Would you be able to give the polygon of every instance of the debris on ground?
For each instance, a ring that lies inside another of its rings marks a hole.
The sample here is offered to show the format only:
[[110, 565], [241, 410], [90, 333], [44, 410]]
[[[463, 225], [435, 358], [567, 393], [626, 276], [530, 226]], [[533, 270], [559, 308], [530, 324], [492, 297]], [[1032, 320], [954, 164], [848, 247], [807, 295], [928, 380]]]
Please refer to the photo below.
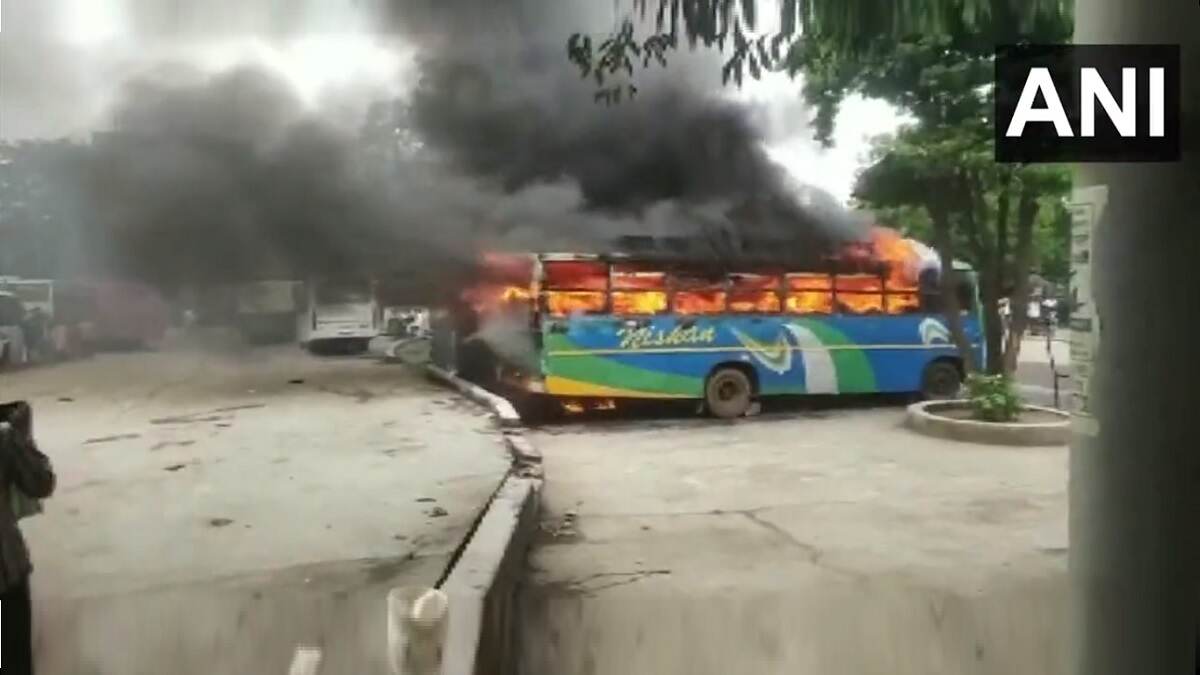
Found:
[[234, 522], [231, 518], [211, 518], [208, 522], [209, 526], [216, 528], [228, 526]]
[[428, 513], [429, 516], [434, 518], [447, 516], [448, 512], [443, 508], [439, 506], [434, 506]]
[[165, 467], [164, 470], [168, 472], [175, 472], [185, 468], [188, 464], [183, 463], [179, 464], [175, 464]]
[[423, 497], [416, 499], [416, 502], [421, 503], [432, 503], [438, 501], [434, 498], [428, 497]]
[[288, 384], [295, 385], [301, 385], [306, 383], [306, 380], [303, 378], [296, 378], [288, 380]]
[[88, 439], [83, 442], [87, 445], [105, 443], [139, 438], [140, 434], [130, 433], [132, 434], [122, 434]]
[[575, 538], [579, 534], [576, 528], [578, 513], [574, 508], [565, 512], [561, 518], [556, 521], [547, 521], [542, 523], [541, 530], [554, 539]]
[[59, 402], [65, 403], [74, 402], [75, 398], [67, 397], [63, 396], [65, 397], [60, 397], [56, 400]]

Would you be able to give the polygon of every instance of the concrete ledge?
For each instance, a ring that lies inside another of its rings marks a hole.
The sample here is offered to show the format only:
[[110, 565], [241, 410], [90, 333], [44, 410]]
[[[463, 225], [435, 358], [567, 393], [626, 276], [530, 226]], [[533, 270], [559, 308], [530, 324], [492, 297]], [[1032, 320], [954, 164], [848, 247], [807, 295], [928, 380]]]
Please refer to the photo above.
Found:
[[491, 410], [502, 429], [505, 446], [512, 459], [512, 471], [501, 483], [438, 586], [449, 598], [448, 625], [441, 673], [445, 675], [507, 674], [516, 672], [515, 633], [515, 593], [524, 568], [525, 554], [538, 527], [542, 481], [542, 454], [524, 437], [521, 419], [510, 402], [439, 367], [429, 365], [425, 367], [430, 376], [453, 387], [469, 399]]
[[442, 671], [443, 675], [471, 675], [516, 672], [515, 607], [517, 586], [523, 571], [525, 554], [537, 530], [542, 480], [512, 476], [500, 488], [467, 546], [441, 588], [449, 597], [449, 618]]
[[521, 419], [512, 404], [507, 400], [459, 377], [455, 374], [434, 365], [427, 365], [426, 370], [429, 375], [455, 388], [466, 397], [491, 410], [503, 427], [519, 427], [522, 423]]
[[965, 409], [970, 405], [966, 400], [920, 402], [909, 406], [906, 415], [906, 426], [918, 433], [951, 440], [985, 444], [1019, 446], [1052, 446], [1068, 444], [1070, 437], [1070, 418], [1066, 412], [1040, 406], [1026, 405], [1023, 409], [1043, 412], [1059, 417], [1060, 421], [1036, 423], [997, 423], [966, 419], [956, 419], [938, 414], [940, 410]]

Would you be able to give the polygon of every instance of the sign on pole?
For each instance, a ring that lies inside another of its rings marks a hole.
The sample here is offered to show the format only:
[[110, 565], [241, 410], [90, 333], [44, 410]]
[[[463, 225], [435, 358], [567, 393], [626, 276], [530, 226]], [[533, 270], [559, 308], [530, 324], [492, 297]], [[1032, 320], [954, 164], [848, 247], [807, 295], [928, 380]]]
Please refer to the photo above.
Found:
[[1073, 372], [1073, 389], [1070, 409], [1078, 432], [1094, 436], [1096, 426], [1090, 402], [1090, 387], [1096, 356], [1100, 347], [1101, 321], [1093, 296], [1094, 270], [1092, 262], [1096, 228], [1107, 202], [1107, 186], [1090, 186], [1075, 189], [1070, 207], [1072, 218], [1071, 243], [1071, 332], [1070, 355]]

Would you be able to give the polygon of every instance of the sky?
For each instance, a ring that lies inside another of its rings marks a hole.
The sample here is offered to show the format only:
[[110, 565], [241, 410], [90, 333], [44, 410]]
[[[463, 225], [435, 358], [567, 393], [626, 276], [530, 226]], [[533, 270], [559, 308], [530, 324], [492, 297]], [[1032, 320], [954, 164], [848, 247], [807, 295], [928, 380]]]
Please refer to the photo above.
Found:
[[[413, 74], [413, 53], [395, 39], [375, 32], [362, 9], [362, 0], [243, 0], [0, 0], [0, 140], [72, 136], [79, 139], [109, 124], [105, 113], [118, 94], [117, 84], [165, 62], [181, 62], [209, 72], [248, 62], [264, 65], [285, 76], [303, 99], [315, 105], [335, 101], [351, 123], [371, 99], [402, 95]], [[769, 73], [761, 80], [747, 80], [742, 90], [730, 87], [725, 95], [757, 105], [764, 114], [765, 146], [770, 155], [800, 181], [823, 188], [840, 200], [846, 200], [873, 136], [893, 131], [901, 118], [882, 101], [848, 99], [836, 124], [833, 149], [821, 149], [811, 138], [798, 82], [782, 74]], [[182, 12], [185, 24], [194, 28], [184, 34], [163, 30], [166, 21], [178, 21]]]

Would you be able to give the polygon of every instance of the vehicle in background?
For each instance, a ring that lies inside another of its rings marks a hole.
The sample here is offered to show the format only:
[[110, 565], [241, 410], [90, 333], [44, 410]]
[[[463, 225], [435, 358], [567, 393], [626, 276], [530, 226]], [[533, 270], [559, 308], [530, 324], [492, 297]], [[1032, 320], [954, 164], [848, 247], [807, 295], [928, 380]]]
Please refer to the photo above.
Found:
[[0, 369], [6, 368], [25, 363], [26, 353], [23, 326], [27, 310], [19, 298], [9, 291], [0, 291]]
[[122, 281], [87, 282], [86, 287], [91, 296], [90, 307], [92, 314], [90, 328], [84, 338], [93, 347], [101, 349], [154, 349], [160, 345], [170, 325], [170, 306], [157, 291], [141, 284]]
[[[474, 379], [491, 379], [563, 401], [607, 401], [618, 398], [702, 400], [710, 413], [722, 418], [744, 415], [758, 397], [786, 394], [920, 393], [930, 398], [948, 398], [958, 394], [965, 371], [944, 315], [937, 269], [898, 274], [886, 265], [832, 262], [818, 270], [746, 265], [736, 273], [717, 272], [704, 265], [616, 256], [564, 254], [532, 256], [529, 284], [482, 284], [468, 291], [471, 320], [447, 326], [460, 337], [450, 345], [435, 335], [434, 360], [450, 355], [457, 370]], [[979, 363], [983, 361], [982, 329], [973, 271], [960, 263], [959, 299], [962, 327]]]
[[313, 281], [306, 285], [304, 308], [299, 317], [298, 332], [302, 346], [316, 354], [339, 353], [360, 353], [366, 351], [371, 339], [379, 335], [383, 318], [382, 309], [376, 299], [374, 285], [371, 281], [364, 279], [323, 279]]
[[297, 331], [296, 317], [303, 299], [301, 282], [278, 280], [253, 282], [239, 285], [235, 290], [235, 321], [239, 330], [248, 343], [255, 344], [285, 343], [296, 339]]
[[407, 337], [411, 338], [428, 337], [430, 329], [430, 313], [428, 308], [413, 306], [390, 306], [383, 309], [383, 330], [382, 335], [399, 338]]
[[54, 281], [41, 279], [27, 279], [16, 277], [0, 277], [0, 291], [11, 293], [21, 301], [27, 312], [38, 309], [48, 317], [54, 316], [55, 292], [56, 285]]

